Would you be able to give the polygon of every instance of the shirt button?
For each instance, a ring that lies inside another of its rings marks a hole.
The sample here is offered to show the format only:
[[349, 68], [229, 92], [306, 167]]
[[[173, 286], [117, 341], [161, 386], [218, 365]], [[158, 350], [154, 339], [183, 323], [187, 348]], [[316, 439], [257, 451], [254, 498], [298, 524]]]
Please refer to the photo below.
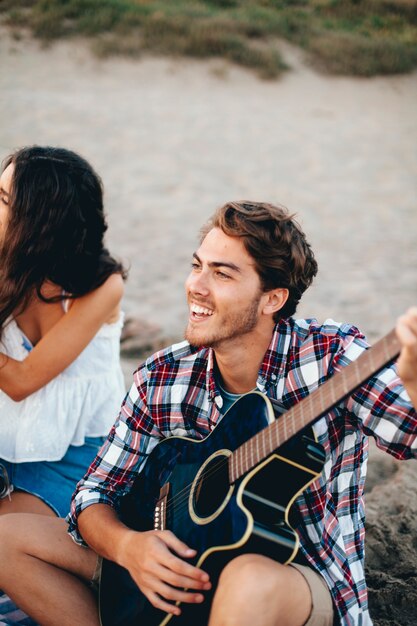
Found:
[[215, 399], [215, 403], [216, 405], [220, 410], [223, 406], [223, 398], [220, 396], [216, 396]]
[[274, 382], [277, 378], [278, 377], [274, 374], [273, 375], [272, 373], [271, 378]]

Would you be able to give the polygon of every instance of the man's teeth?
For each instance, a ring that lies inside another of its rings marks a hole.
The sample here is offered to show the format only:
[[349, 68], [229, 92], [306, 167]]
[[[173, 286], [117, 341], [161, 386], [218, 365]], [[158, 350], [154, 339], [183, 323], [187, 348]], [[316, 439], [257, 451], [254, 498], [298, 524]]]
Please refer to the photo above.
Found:
[[204, 307], [193, 304], [192, 306], [191, 304], [191, 311], [196, 314], [199, 314], [211, 316], [213, 313], [213, 311]]

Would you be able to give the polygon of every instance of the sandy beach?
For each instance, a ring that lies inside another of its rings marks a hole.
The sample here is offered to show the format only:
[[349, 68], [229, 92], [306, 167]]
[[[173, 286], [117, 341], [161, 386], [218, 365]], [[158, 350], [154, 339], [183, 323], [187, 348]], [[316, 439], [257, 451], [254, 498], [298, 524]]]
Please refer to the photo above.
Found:
[[14, 41], [4, 35], [0, 44], [0, 110], [1, 118], [0, 151], [4, 155], [18, 146], [32, 143], [65, 145], [83, 153], [95, 166], [105, 182], [110, 248], [132, 266], [126, 289], [125, 312], [159, 325], [166, 336], [181, 337], [185, 318], [183, 284], [197, 240], [198, 228], [218, 205], [230, 199], [253, 199], [280, 202], [297, 214], [313, 245], [321, 269], [316, 283], [306, 295], [299, 315], [350, 321], [364, 330], [372, 341], [391, 328], [397, 315], [416, 300], [417, 232], [417, 112], [417, 74], [397, 77], [362, 79], [323, 76], [306, 67], [297, 51], [285, 45], [284, 54], [292, 70], [277, 81], [268, 82], [220, 60], [204, 62], [147, 58], [137, 61], [117, 58], [101, 61], [93, 57], [83, 41], [61, 42], [46, 50], [33, 40]]
[[[354, 322], [374, 341], [392, 328], [398, 315], [417, 300], [417, 74], [367, 79], [324, 76], [307, 67], [299, 51], [284, 45], [284, 57], [292, 69], [278, 81], [266, 82], [221, 60], [199, 61], [143, 57], [139, 60], [94, 58], [84, 41], [60, 42], [46, 49], [27, 37], [15, 42], [4, 30], [0, 42], [0, 151], [3, 157], [15, 148], [32, 143], [60, 145], [74, 149], [90, 160], [104, 180], [109, 226], [108, 243], [113, 252], [131, 266], [124, 305], [127, 314], [157, 325], [166, 339], [181, 339], [186, 314], [182, 287], [197, 240], [198, 229], [217, 206], [230, 199], [253, 199], [282, 203], [297, 215], [315, 250], [320, 269], [317, 281], [306, 295], [298, 314]], [[399, 608], [394, 619], [389, 613], [397, 596], [416, 606], [415, 551], [417, 540], [411, 504], [416, 501], [416, 466], [400, 469], [389, 459], [373, 463], [373, 484], [380, 483], [370, 494], [369, 524], [376, 524], [370, 562], [375, 599], [382, 588], [378, 626], [411, 625], [417, 616]], [[395, 561], [401, 510], [407, 537], [409, 574], [384, 561], [390, 550]], [[377, 520], [385, 514], [393, 539], [381, 538]], [[123, 360], [127, 379], [134, 365], [132, 360]], [[390, 567], [390, 577], [383, 570]]]

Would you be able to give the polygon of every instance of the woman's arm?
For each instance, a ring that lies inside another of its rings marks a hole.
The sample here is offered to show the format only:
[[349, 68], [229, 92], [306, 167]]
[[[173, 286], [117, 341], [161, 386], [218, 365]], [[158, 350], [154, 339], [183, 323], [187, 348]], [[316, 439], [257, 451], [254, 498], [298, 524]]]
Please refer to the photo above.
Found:
[[70, 309], [42, 338], [23, 361], [18, 361], [0, 354], [0, 388], [15, 401], [20, 401], [47, 384], [73, 362], [92, 339], [101, 327], [119, 306], [123, 293], [123, 278], [118, 274], [113, 274], [100, 287], [85, 295], [74, 300]]

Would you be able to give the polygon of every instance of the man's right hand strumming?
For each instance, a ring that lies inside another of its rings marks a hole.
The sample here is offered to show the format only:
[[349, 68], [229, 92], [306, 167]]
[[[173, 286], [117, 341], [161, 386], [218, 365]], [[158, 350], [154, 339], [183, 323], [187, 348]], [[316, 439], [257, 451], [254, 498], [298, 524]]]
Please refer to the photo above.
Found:
[[[186, 559], [195, 556], [195, 551], [181, 541], [169, 530], [140, 532], [129, 529], [119, 521], [115, 512], [111, 507], [103, 504], [89, 506], [80, 515], [80, 529], [84, 539], [94, 551], [128, 570], [134, 581], [153, 606], [168, 613], [178, 615], [182, 612], [175, 602], [201, 603], [205, 596], [197, 591], [209, 590], [211, 586], [208, 574], [200, 569], [186, 562]], [[193, 591], [182, 591], [187, 588]]]

